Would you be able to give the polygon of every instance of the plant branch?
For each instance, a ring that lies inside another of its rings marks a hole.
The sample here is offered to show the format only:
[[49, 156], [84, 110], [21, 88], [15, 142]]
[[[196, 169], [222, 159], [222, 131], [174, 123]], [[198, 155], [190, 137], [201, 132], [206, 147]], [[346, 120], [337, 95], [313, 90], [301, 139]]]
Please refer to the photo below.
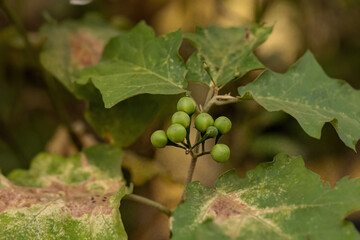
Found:
[[[195, 153], [192, 151], [190, 151], [192, 157], [188, 171], [187, 176], [185, 183], [185, 188], [182, 194], [180, 202], [182, 202], [185, 200], [186, 194], [186, 187], [192, 180], [197, 161], [198, 156], [197, 155], [199, 151], [199, 146], [198, 144], [195, 148]], [[215, 88], [210, 88], [207, 94], [207, 96], [205, 100], [204, 107], [201, 112], [207, 112], [211, 107], [214, 103], [214, 101], [212, 101], [216, 95], [217, 93]], [[201, 136], [200, 132], [197, 132], [195, 140], [196, 144], [200, 140]]]
[[165, 214], [170, 217], [172, 214], [171, 210], [161, 204], [157, 202], [142, 196], [134, 194], [127, 194], [129, 195], [125, 195], [124, 199], [132, 200], [133, 201], [147, 205], [155, 208], [159, 210]]

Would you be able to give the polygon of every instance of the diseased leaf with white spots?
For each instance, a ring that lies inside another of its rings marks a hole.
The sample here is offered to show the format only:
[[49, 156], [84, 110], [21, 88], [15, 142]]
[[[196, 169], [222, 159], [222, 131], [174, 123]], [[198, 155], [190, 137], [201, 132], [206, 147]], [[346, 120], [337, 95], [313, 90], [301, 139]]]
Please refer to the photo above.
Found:
[[56, 77], [67, 89], [79, 98], [83, 98], [88, 90], [83, 86], [77, 84], [76, 80], [83, 68], [97, 64], [101, 57], [105, 45], [109, 39], [119, 33], [116, 29], [107, 24], [99, 17], [92, 15], [87, 15], [82, 21], [76, 21], [68, 20], [60, 24], [52, 23], [45, 24], [41, 29], [41, 33], [45, 36], [47, 40], [44, 48], [40, 55], [40, 60], [43, 67]]
[[255, 25], [250, 26], [225, 28], [217, 26], [213, 26], [202, 28], [198, 27], [195, 34], [187, 34], [186, 38], [195, 46], [197, 50], [187, 61], [187, 67], [189, 71], [186, 76], [189, 81], [194, 81], [202, 83], [209, 86], [221, 86], [236, 78], [240, 77], [252, 70], [264, 67], [252, 52], [255, 48], [265, 41], [273, 28], [259, 26]]
[[187, 84], [185, 80], [185, 65], [178, 54], [178, 50], [182, 40], [182, 34], [181, 30], [168, 34], [164, 36], [156, 37], [154, 31], [142, 21], [129, 32], [113, 39], [106, 45], [101, 62], [94, 67], [90, 67], [84, 70], [81, 78], [78, 82], [84, 84], [90, 79], [100, 91], [102, 95], [105, 107], [109, 108], [113, 106], [117, 103], [133, 96], [146, 93], [155, 94], [178, 94], [184, 92]]
[[9, 178], [14, 182], [11, 182], [0, 174], [0, 239], [17, 239], [21, 240], [40, 239], [100, 239], [127, 239], [126, 235], [120, 216], [119, 207], [121, 198], [125, 195], [126, 189], [120, 168], [123, 154], [121, 150], [113, 148], [107, 145], [100, 145], [91, 148], [85, 149], [83, 153], [67, 158], [52, 154], [39, 154], [33, 161], [29, 170], [16, 170], [9, 174]]
[[321, 134], [321, 129], [326, 122], [330, 122], [334, 127], [342, 141], [349, 147], [354, 149], [357, 142], [360, 138], [360, 91], [354, 89], [344, 81], [330, 78], [325, 73], [312, 54], [308, 50], [284, 75], [267, 70], [263, 73], [253, 82], [245, 86], [238, 89], [240, 95], [249, 95], [262, 106], [269, 111], [277, 111], [281, 110], [293, 116], [299, 123], [306, 133], [315, 138], [320, 138]]
[[197, 182], [190, 183], [187, 188], [185, 202], [177, 207], [173, 215], [172, 226], [173, 240], [223, 239], [230, 240], [264, 239], [303, 240], [307, 239], [316, 240], [325, 239], [329, 240], [360, 239], [359, 234], [351, 222], [344, 220], [347, 215], [360, 209], [360, 179], [353, 179], [343, 178], [332, 189], [328, 183], [324, 184], [318, 175], [306, 169], [301, 157], [292, 158], [284, 154], [280, 154], [275, 157], [273, 162], [261, 164], [256, 168], [247, 172], [246, 177], [241, 179], [233, 171], [229, 171], [219, 178], [215, 184], [215, 188], [206, 187]]

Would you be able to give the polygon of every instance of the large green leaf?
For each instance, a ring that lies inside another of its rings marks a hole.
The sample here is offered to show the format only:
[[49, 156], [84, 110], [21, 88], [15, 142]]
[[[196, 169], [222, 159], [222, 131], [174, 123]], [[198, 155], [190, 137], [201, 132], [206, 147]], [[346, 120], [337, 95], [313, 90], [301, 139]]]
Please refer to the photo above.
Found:
[[197, 28], [196, 33], [186, 35], [186, 38], [196, 47], [197, 51], [191, 56], [187, 62], [187, 66], [189, 70], [186, 78], [190, 81], [196, 81], [211, 86], [215, 86], [219, 87], [234, 79], [242, 76], [249, 71], [254, 69], [263, 68], [262, 64], [252, 52], [255, 48], [266, 40], [272, 29], [272, 28], [253, 25], [252, 26], [224, 28], [217, 26], [213, 26], [202, 28]]
[[233, 170], [225, 174], [216, 181], [215, 188], [202, 186], [199, 182], [194, 182], [188, 185], [186, 201], [175, 209], [172, 221], [173, 240], [218, 239], [284, 239], [294, 240], [301, 239], [323, 240], [360, 239], [359, 235], [352, 223], [343, 219], [349, 214], [360, 209], [360, 180], [344, 178], [338, 182], [333, 189], [322, 181], [318, 175], [306, 169], [301, 157], [292, 158], [284, 154], [280, 154], [275, 157], [274, 162], [261, 164], [256, 168], [246, 173], [246, 178], [240, 179]]
[[83, 97], [87, 90], [84, 90], [84, 86], [79, 85], [76, 83], [76, 79], [83, 68], [97, 64], [101, 57], [105, 45], [108, 40], [119, 33], [119, 32], [98, 17], [93, 15], [87, 15], [80, 21], [67, 20], [60, 24], [51, 22], [44, 25], [41, 29], [41, 33], [48, 39], [40, 56], [40, 60], [44, 68], [46, 69], [58, 79], [67, 89], [78, 97]]
[[330, 78], [326, 75], [314, 57], [310, 52], [306, 52], [306, 54], [301, 58], [284, 74], [277, 73], [267, 70], [262, 74], [253, 82], [245, 86], [238, 89], [240, 95], [250, 94], [259, 104], [269, 111], [277, 111], [281, 110], [295, 117], [306, 133], [315, 138], [320, 138], [322, 128], [325, 122], [329, 122], [333, 125], [341, 139], [347, 146], [354, 149], [357, 142], [360, 138], [360, 91], [354, 89], [344, 81]]
[[[109, 109], [105, 109], [101, 94], [92, 84], [83, 85], [79, 85], [76, 81], [79, 77], [82, 70], [86, 67], [96, 65], [100, 59], [104, 48], [108, 40], [119, 32], [97, 17], [90, 15], [79, 21], [66, 21], [61, 24], [48, 23], [42, 29], [42, 33], [47, 37], [47, 41], [41, 56], [43, 66], [51, 73], [71, 92], [78, 97], [88, 101], [88, 106], [85, 113], [87, 121], [90, 123], [99, 136], [108, 140], [112, 143], [120, 147], [127, 146], [131, 144], [144, 132], [159, 110], [167, 101], [166, 97], [147, 95], [137, 96], [126, 100], [117, 104]], [[108, 56], [112, 51], [108, 50]]]
[[101, 62], [94, 67], [90, 67], [84, 70], [81, 79], [77, 82], [86, 83], [90, 79], [101, 92], [105, 106], [108, 108], [113, 106], [117, 103], [133, 96], [146, 93], [155, 94], [176, 94], [184, 92], [186, 87], [185, 74], [186, 69], [182, 60], [178, 54], [178, 50], [182, 40], [182, 33], [180, 30], [160, 37], [155, 37], [154, 31], [142, 21], [129, 32], [113, 39], [106, 45]]
[[107, 145], [100, 145], [91, 148], [85, 149], [83, 153], [67, 158], [52, 154], [40, 154], [33, 160], [30, 170], [15, 170], [8, 176], [13, 182], [0, 175], [0, 239], [17, 239], [21, 240], [34, 239], [112, 239], [127, 239], [126, 235], [120, 216], [119, 207], [121, 198], [125, 195], [126, 189], [120, 168], [123, 154], [121, 150], [112, 148]]

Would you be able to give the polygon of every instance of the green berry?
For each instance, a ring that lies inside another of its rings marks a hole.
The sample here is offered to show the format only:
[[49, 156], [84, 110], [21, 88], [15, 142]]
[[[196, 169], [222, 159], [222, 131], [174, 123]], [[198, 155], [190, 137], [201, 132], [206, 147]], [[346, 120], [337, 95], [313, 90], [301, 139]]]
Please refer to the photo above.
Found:
[[177, 106], [177, 110], [179, 111], [183, 111], [190, 115], [194, 113], [196, 109], [196, 104], [194, 100], [192, 98], [188, 97], [183, 97], [178, 101]]
[[168, 141], [167, 135], [166, 134], [164, 130], [157, 130], [151, 135], [151, 139], [150, 139], [153, 146], [156, 147], [160, 148], [165, 147]]
[[182, 111], [177, 111], [179, 112], [175, 112], [172, 116], [171, 120], [172, 124], [173, 124], [177, 123], [183, 125], [186, 129], [190, 124], [190, 118], [188, 114]]
[[228, 146], [224, 144], [215, 144], [211, 151], [211, 155], [214, 160], [218, 162], [226, 162], [230, 157], [230, 150]]
[[210, 138], [216, 137], [218, 134], [218, 130], [217, 128], [213, 126], [209, 126], [206, 131], [206, 135]]
[[210, 125], [211, 127], [214, 123], [214, 121], [212, 117], [207, 113], [200, 113], [195, 119], [195, 126], [197, 130], [201, 132], [205, 132]]
[[187, 132], [183, 125], [176, 123], [171, 125], [170, 125], [168, 129], [167, 130], [167, 136], [171, 141], [175, 143], [182, 142], [185, 138], [187, 134]]
[[231, 120], [228, 118], [224, 116], [220, 116], [222, 117], [219, 117], [215, 120], [214, 125], [219, 131], [222, 134], [224, 134], [230, 131], [232, 126]]

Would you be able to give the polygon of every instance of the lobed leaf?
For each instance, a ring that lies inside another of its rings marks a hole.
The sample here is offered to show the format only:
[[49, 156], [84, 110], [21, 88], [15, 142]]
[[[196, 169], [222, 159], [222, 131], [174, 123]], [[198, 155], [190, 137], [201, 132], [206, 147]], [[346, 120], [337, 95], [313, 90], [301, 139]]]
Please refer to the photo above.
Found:
[[355, 149], [355, 145], [360, 138], [360, 91], [354, 89], [344, 81], [330, 78], [326, 75], [312, 54], [308, 51], [284, 74], [275, 73], [269, 70], [264, 71], [255, 81], [245, 86], [238, 89], [239, 95], [246, 95], [250, 94], [259, 104], [269, 111], [277, 111], [281, 110], [293, 116], [299, 123], [306, 133], [315, 138], [320, 138], [321, 134], [321, 130], [325, 122], [330, 122], [334, 127], [342, 141], [350, 148]]
[[[138, 139], [148, 126], [153, 120], [156, 114], [171, 97], [152, 95], [147, 95], [137, 96], [117, 104], [109, 109], [105, 109], [101, 94], [94, 86], [93, 84], [81, 85], [76, 82], [84, 68], [98, 64], [107, 41], [112, 37], [120, 33], [97, 16], [88, 15], [83, 19], [79, 21], [66, 21], [60, 24], [50, 23], [43, 26], [41, 31], [43, 35], [47, 37], [47, 41], [41, 55], [41, 61], [43, 66], [52, 74], [71, 92], [76, 96], [87, 101], [88, 105], [85, 114], [86, 119], [91, 125], [99, 136], [106, 139], [113, 144], [120, 147], [128, 146]], [[113, 53], [108, 49], [105, 55], [109, 56]], [[139, 55], [134, 53], [134, 57]]]
[[190, 81], [194, 81], [202, 83], [209, 86], [215, 86], [220, 87], [225, 84], [234, 79], [242, 76], [251, 70], [263, 68], [263, 64], [256, 58], [252, 51], [258, 46], [266, 40], [272, 29], [268, 27], [252, 25], [245, 27], [238, 27], [224, 28], [217, 26], [213, 26], [202, 28], [198, 27], [195, 34], [187, 34], [186, 38], [195, 46], [197, 50], [187, 61], [187, 67], [189, 71], [186, 77]]
[[120, 216], [119, 207], [121, 198], [125, 195], [126, 189], [120, 169], [123, 154], [121, 150], [113, 148], [107, 145], [101, 145], [86, 149], [83, 153], [69, 158], [64, 158], [54, 154], [39, 154], [33, 161], [29, 170], [16, 170], [8, 175], [11, 182], [0, 174], [0, 239], [95, 239], [127, 239], [126, 235]]
[[85, 84], [90, 78], [93, 83], [100, 91], [102, 95], [105, 107], [109, 108], [126, 99], [133, 96], [146, 93], [155, 94], [178, 94], [184, 92], [187, 84], [185, 80], [185, 66], [182, 60], [178, 54], [178, 50], [182, 40], [182, 32], [179, 30], [160, 37], [155, 37], [154, 31], [142, 21], [129, 32], [118, 37], [113, 38], [106, 46], [100, 63], [93, 67], [90, 67], [84, 70], [78, 83]]
[[189, 184], [186, 191], [187, 197], [184, 203], [178, 206], [174, 213], [172, 221], [173, 240], [218, 239], [237, 239], [287, 239], [291, 240], [304, 239], [326, 239], [330, 240], [353, 239], [360, 239], [359, 235], [352, 223], [344, 220], [347, 215], [360, 209], [360, 180], [344, 178], [337, 183], [333, 190], [328, 183], [323, 183], [318, 175], [306, 169], [302, 157], [290, 157], [284, 154], [280, 154], [275, 157], [273, 162], [261, 164], [253, 170], [248, 171], [244, 179], [238, 178], [234, 171], [229, 171], [219, 178], [215, 184], [215, 188], [206, 187], [197, 182]]

